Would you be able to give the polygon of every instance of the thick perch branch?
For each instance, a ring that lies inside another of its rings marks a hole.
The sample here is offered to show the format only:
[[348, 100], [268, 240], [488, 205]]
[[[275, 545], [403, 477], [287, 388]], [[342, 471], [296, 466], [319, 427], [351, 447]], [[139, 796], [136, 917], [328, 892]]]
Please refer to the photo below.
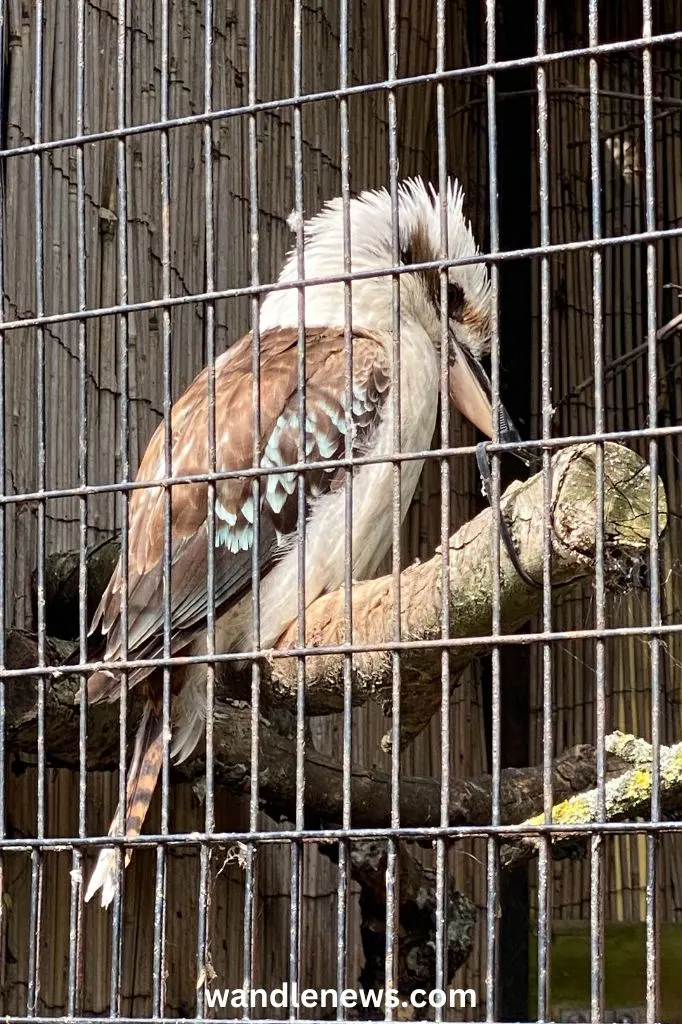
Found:
[[[552, 459], [550, 539], [553, 583], [567, 585], [593, 571], [595, 526], [595, 446], [583, 445], [564, 450]], [[609, 442], [604, 447], [606, 565], [610, 574], [647, 552], [650, 520], [649, 468], [635, 452]], [[492, 596], [492, 513], [488, 509], [454, 534], [449, 544], [451, 636], [484, 637], [490, 631]], [[249, 786], [250, 714], [248, 708], [228, 700], [237, 673], [234, 669], [217, 689], [216, 778], [237, 790]], [[47, 660], [63, 663], [62, 677], [47, 691], [46, 743], [52, 763], [72, 764], [77, 747], [78, 719], [74, 698], [79, 681], [64, 663], [74, 659], [74, 648], [59, 640], [47, 642]], [[437, 555], [428, 562], [411, 566], [401, 574], [403, 638], [429, 641], [440, 636], [441, 556]], [[541, 475], [509, 488], [501, 504], [521, 560], [531, 577], [541, 580], [544, 524]], [[440, 701], [440, 649], [421, 648], [402, 652], [403, 718], [406, 740], [425, 725]], [[261, 793], [272, 814], [289, 815], [293, 805], [294, 751], [286, 737], [266, 720], [261, 722]], [[354, 642], [361, 644], [386, 644], [392, 636], [392, 580], [387, 577], [354, 586]], [[307, 805], [313, 820], [328, 824], [341, 821], [341, 774], [339, 765], [311, 751], [307, 762]], [[311, 713], [332, 712], [342, 707], [343, 655], [313, 655], [307, 659], [307, 710]], [[9, 677], [6, 683], [7, 739], [12, 749], [29, 751], [35, 745], [35, 689], [26, 679]], [[389, 820], [390, 780], [380, 772], [356, 772], [353, 777], [353, 824], [375, 826]], [[501, 600], [503, 628], [510, 631], [537, 609], [542, 591], [526, 583], [514, 569], [504, 548], [501, 552]], [[88, 722], [90, 767], [111, 767], [118, 761], [118, 708], [106, 705], [91, 709]], [[392, 661], [386, 652], [353, 655], [355, 702], [374, 697], [387, 707]], [[489, 822], [489, 779], [454, 781], [450, 795], [450, 819], [453, 824]], [[262, 674], [269, 721], [289, 709], [295, 686], [295, 661], [272, 652]], [[405, 825], [425, 826], [438, 821], [440, 796], [436, 781], [403, 779], [401, 817]], [[308, 610], [309, 645], [335, 645], [343, 640], [343, 591], [317, 600]], [[540, 778], [528, 768], [520, 778], [509, 772], [509, 784], [503, 792], [503, 821], [518, 822], [539, 809]], [[557, 762], [556, 795], [562, 800], [594, 784], [592, 753], [583, 762], [589, 778], [574, 769], [581, 759], [574, 754], [568, 782]], [[35, 665], [35, 644], [26, 634], [14, 633], [7, 667]], [[456, 675], [481, 647], [454, 647], [450, 664]], [[666, 525], [665, 497], [659, 481], [659, 531]], [[200, 758], [182, 769], [192, 778], [203, 771]], [[130, 726], [136, 725], [134, 706]]]

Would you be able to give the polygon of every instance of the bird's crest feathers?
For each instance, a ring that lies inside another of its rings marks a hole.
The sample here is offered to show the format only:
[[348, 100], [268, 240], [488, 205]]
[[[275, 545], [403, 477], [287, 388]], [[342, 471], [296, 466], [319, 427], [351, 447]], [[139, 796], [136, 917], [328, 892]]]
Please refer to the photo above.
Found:
[[[480, 255], [470, 223], [463, 213], [464, 193], [457, 180], [449, 179], [446, 195], [447, 225], [446, 240], [441, 227], [442, 205], [437, 190], [417, 176], [398, 183], [396, 211], [400, 252], [396, 256], [393, 243], [393, 204], [390, 192], [385, 188], [365, 191], [349, 199], [351, 273], [362, 274], [375, 269], [387, 271], [398, 263], [431, 263], [441, 260], [475, 260]], [[344, 202], [341, 196], [325, 203], [321, 211], [303, 222], [303, 256], [304, 274], [307, 279], [338, 275], [344, 272]], [[306, 288], [306, 324], [328, 323], [335, 312], [338, 323], [343, 323], [344, 291], [342, 283], [320, 285]], [[488, 307], [490, 287], [485, 262], [461, 264], [451, 271], [474, 309], [484, 310]], [[270, 293], [261, 307], [260, 324], [262, 329], [284, 324], [296, 324], [298, 319], [298, 292], [277, 290]], [[353, 284], [354, 319], [372, 307], [367, 282], [359, 278]], [[299, 280], [299, 257], [295, 246], [289, 250], [279, 277], [280, 282]], [[294, 233], [299, 225], [299, 217], [294, 211], [287, 220]], [[386, 311], [385, 287], [375, 303]], [[381, 282], [390, 286], [390, 277]], [[380, 278], [369, 282], [375, 287]]]

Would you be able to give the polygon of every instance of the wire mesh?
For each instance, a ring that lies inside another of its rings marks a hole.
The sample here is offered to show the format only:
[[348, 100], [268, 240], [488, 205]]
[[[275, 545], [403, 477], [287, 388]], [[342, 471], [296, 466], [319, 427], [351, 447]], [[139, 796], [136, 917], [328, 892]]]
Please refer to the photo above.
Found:
[[[37, 0], [29, 12], [0, 6], [3, 53], [0, 248], [0, 754], [6, 769], [0, 792], [0, 971], [5, 1018], [156, 1020], [217, 1015], [208, 994], [227, 980], [247, 994], [232, 1016], [316, 1017], [294, 1000], [256, 1014], [249, 995], [288, 983], [290, 993], [321, 981], [338, 993], [369, 981], [405, 996], [417, 982], [442, 993], [460, 984], [478, 996], [467, 1012], [434, 1002], [415, 1018], [517, 1020], [504, 1002], [506, 857], [535, 838], [523, 943], [535, 932], [537, 951], [523, 987], [527, 1020], [676, 1020], [674, 998], [661, 984], [662, 924], [676, 919], [678, 831], [666, 758], [680, 737], [676, 668], [675, 535], [659, 537], [659, 476], [664, 478], [671, 521], [678, 516], [680, 424], [661, 407], [662, 388], [677, 396], [675, 315], [661, 328], [662, 284], [676, 284], [682, 197], [664, 166], [663, 118], [682, 119], [682, 7], [644, 1], [623, 23], [642, 27], [620, 38], [598, 0], [570, 17], [548, 0], [538, 0], [526, 55], [507, 57], [511, 3], [390, 3], [379, 13], [354, 0], [272, 7], [157, 0], [145, 12], [122, 0], [104, 2]], [[297, 424], [285, 469], [294, 486], [296, 572], [287, 645], [263, 654], [270, 538], [259, 511], [283, 470], [265, 460], [269, 439], [263, 413], [279, 385], [270, 367], [261, 304], [287, 287], [296, 291], [295, 355], [289, 423]], [[541, 581], [532, 614], [510, 615], [503, 496], [516, 443], [504, 443], [498, 424], [514, 345], [533, 349], [523, 452], [541, 473]], [[482, 262], [490, 276], [491, 511], [476, 494], [474, 434], [450, 408], [449, 275]], [[635, 447], [649, 466], [647, 593], [625, 622], [613, 611], [608, 443]], [[578, 612], [555, 589], [556, 457], [575, 445], [595, 445], [591, 592], [580, 592]], [[139, 645], [130, 508], [149, 485], [133, 478], [155, 423], [163, 423], [161, 598], [159, 650]], [[60, 685], [108, 667], [87, 633], [93, 620], [91, 554], [101, 534], [121, 537], [119, 699], [106, 721], [80, 688], [67, 726]], [[338, 397], [342, 449], [311, 458], [307, 303], [313, 286], [339, 286], [344, 367]], [[390, 351], [391, 456], [357, 444], [357, 289], [383, 278], [391, 292], [381, 321]], [[417, 271], [437, 278], [439, 420], [430, 449], [404, 445], [405, 410], [420, 382], [408, 374], [405, 290]], [[647, 646], [631, 676], [646, 675], [647, 699], [631, 716], [650, 745], [650, 797], [617, 816], [609, 796], [619, 709], [611, 682], [626, 644]], [[145, 667], [160, 671], [161, 689], [144, 682], [163, 735], [157, 804], [143, 835], [126, 838], [126, 780], [137, 701], [128, 678]], [[527, 724], [539, 779], [532, 809], [517, 819], [511, 813], [504, 736], [511, 720], [505, 653], [522, 645], [533, 651], [536, 713]], [[507, 114], [505, 74], [524, 70], [533, 88], [516, 92], [534, 126], [532, 209], [518, 212], [534, 244], [508, 237], [501, 124]], [[205, 487], [205, 620], [199, 641], [177, 642], [175, 530], [187, 493]], [[615, 852], [630, 843], [631, 888], [643, 896], [642, 978], [636, 1010], [608, 984]], [[220, 548], [229, 488], [243, 483], [251, 511], [245, 644], [226, 644], [219, 606]], [[391, 468], [382, 629], [368, 629], [353, 570], [364, 540], [353, 533], [359, 504], [385, 464]], [[309, 490], [313, 479], [335, 479], [344, 512], [329, 530], [344, 536], [340, 623], [325, 632], [310, 612], [319, 542]], [[477, 513], [490, 517], [488, 628], [458, 629], [453, 532]], [[570, 875], [560, 860], [568, 841], [583, 860], [570, 909], [581, 919], [585, 975], [573, 994], [559, 996], [556, 896]], [[230, 469], [230, 438], [220, 431], [222, 355], [247, 330], [252, 332], [241, 413], [251, 424], [244, 463]], [[410, 172], [434, 181], [441, 251], [414, 258], [403, 241], [399, 184]], [[390, 265], [358, 269], [352, 192], [383, 186], [390, 196]], [[577, 742], [592, 747], [595, 814], [586, 822], [557, 817], [557, 759]], [[171, 749], [181, 682], [202, 675], [206, 706], [201, 755], [175, 776]], [[608, 153], [625, 137], [637, 147], [639, 213], [610, 235]], [[410, 633], [404, 573], [414, 555], [431, 557], [437, 544], [438, 614], [422, 636]], [[612, 269], [624, 251], [638, 252], [640, 309], [630, 309], [625, 281], [620, 319], [643, 326], [623, 353], [611, 359]], [[75, 549], [77, 626], [64, 647], [49, 633], [56, 599], [49, 574], [67, 542]], [[480, 254], [449, 257], [448, 179], [459, 174], [470, 181]], [[533, 317], [526, 339], [505, 337], [504, 274], [521, 260], [531, 265]], [[305, 219], [338, 195], [342, 242], [333, 273], [316, 267]], [[584, 119], [582, 181], [556, 166], [557, 141], [567, 126], [553, 121], [564, 91]], [[403, 748], [414, 718], [413, 665], [431, 654], [434, 719], [409, 751]], [[88, 875], [101, 848], [113, 849], [118, 876], [109, 912], [83, 902]], [[173, 404], [205, 364], [204, 413], [176, 424]], [[459, 898], [479, 909], [463, 965], [451, 966]], [[359, 659], [378, 668], [374, 696], [392, 720], [357, 709]], [[418, 823], [406, 796], [422, 775], [437, 782], [437, 797]], [[340, 684], [326, 708], [314, 688], [323, 658], [338, 658]], [[475, 815], [452, 796], [464, 775], [486, 791], [486, 810]], [[572, 361], [569, 306], [587, 306], [587, 342]], [[12, 779], [10, 756], [30, 766], [30, 822], [19, 808], [27, 790]], [[488, 659], [489, 699], [470, 676], [453, 689], [475, 656]], [[582, 196], [582, 218], [565, 229], [557, 194]], [[424, 463], [420, 492], [409, 516], [404, 480], [415, 462]], [[431, 914], [428, 938], [410, 955], [415, 907]], [[36, 631], [33, 660], [12, 654], [21, 626]], [[638, 104], [640, 121], [612, 126], [612, 104]], [[292, 275], [277, 282], [289, 222], [293, 235]], [[223, 730], [248, 737], [235, 760], [226, 764]], [[31, 52], [31, 83], [23, 100], [18, 55]], [[117, 765], [115, 792], [90, 772]], [[338, 782], [339, 813], [324, 809], [331, 778]], [[22, 291], [13, 263], [31, 268], [31, 292]], [[207, 459], [179, 457], [180, 433]], [[678, 87], [679, 97], [664, 93], [667, 60]], [[75, 754], [59, 745], [59, 729], [71, 730]], [[319, 710], [338, 713], [338, 727], [319, 724]], [[465, 851], [479, 871], [469, 892]], [[583, 661], [569, 681], [562, 657]], [[631, 363], [637, 351], [647, 370], [636, 380]], [[60, 46], [74, 55], [59, 78]], [[560, 421], [564, 399], [581, 413]], [[633, 394], [646, 412], [633, 427]], [[66, 763], [68, 782], [50, 774]], [[178, 778], [195, 786], [183, 799]], [[22, 408], [19, 377], [30, 389]]]

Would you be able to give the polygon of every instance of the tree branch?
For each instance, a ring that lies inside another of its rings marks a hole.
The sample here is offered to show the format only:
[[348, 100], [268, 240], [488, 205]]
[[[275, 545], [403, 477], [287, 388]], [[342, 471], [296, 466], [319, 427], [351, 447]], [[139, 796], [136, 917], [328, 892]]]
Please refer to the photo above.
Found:
[[[438, 902], [436, 872], [417, 861], [401, 843], [398, 850], [398, 989], [404, 997], [416, 988], [432, 989], [435, 982], [435, 944]], [[379, 989], [385, 984], [386, 872], [387, 844], [380, 840], [356, 840], [349, 844], [350, 875], [360, 884], [361, 935], [365, 959], [360, 982], [367, 989]], [[296, 740], [293, 719], [284, 712], [274, 721], [262, 718], [259, 724], [260, 752], [260, 795], [262, 807], [273, 818], [295, 819]], [[241, 795], [250, 793], [251, 710], [227, 701], [218, 707], [214, 742], [216, 782]], [[45, 691], [45, 754], [48, 765], [78, 768], [79, 731], [78, 676], [70, 675], [50, 682]], [[343, 768], [337, 761], [309, 749], [305, 757], [305, 827], [334, 827], [343, 821]], [[5, 726], [7, 747], [15, 753], [31, 755], [37, 744], [37, 711], [34, 680], [10, 676], [5, 682]], [[354, 769], [351, 779], [352, 825], [357, 828], [390, 825], [391, 777], [382, 771]], [[448, 981], [470, 955], [475, 935], [476, 907], [448, 875], [444, 895], [448, 925], [446, 937]], [[509, 769], [501, 772], [501, 818], [508, 825], [536, 811], [542, 804], [543, 768]], [[490, 775], [469, 779], [451, 779], [449, 809], [451, 825], [487, 825], [491, 819], [492, 787]], [[440, 785], [436, 779], [403, 777], [401, 781], [400, 802], [401, 823], [408, 828], [435, 825], [440, 822]], [[88, 720], [88, 766], [92, 769], [112, 768], [118, 759], [118, 705], [103, 705], [91, 707]], [[553, 768], [554, 793], [566, 798], [596, 784], [596, 753], [590, 746], [578, 746], [556, 758]], [[37, 661], [37, 638], [15, 629], [7, 636], [7, 669], [31, 668]], [[48, 638], [45, 646], [46, 660], [53, 664], [73, 655], [73, 643]], [[175, 769], [176, 779], [198, 783], [206, 771], [201, 757]], [[612, 777], [627, 768], [627, 763], [615, 754], [607, 756], [607, 768]], [[141, 701], [133, 695], [129, 726], [139, 718]], [[336, 860], [337, 844], [322, 844], [321, 851]]]
[[[649, 743], [632, 735], [616, 731], [605, 739], [607, 756], [616, 758], [622, 763], [632, 765], [629, 769], [607, 781], [605, 787], [605, 821], [621, 821], [650, 817], [652, 786], [652, 749]], [[586, 827], [599, 821], [599, 796], [596, 787], [564, 800], [557, 798], [552, 811], [552, 824], [580, 827], [575, 834], [561, 834], [553, 838], [552, 847], [554, 859], [585, 854]], [[660, 782], [661, 810], [667, 816], [678, 816], [682, 807], [682, 742], [673, 746], [660, 748]], [[537, 855], [540, 842], [539, 837], [531, 836], [503, 847], [501, 858], [503, 867], [508, 868]], [[536, 814], [521, 823], [530, 827], [539, 827], [545, 823], [544, 814]]]
[[[398, 852], [398, 985], [403, 996], [419, 986], [429, 990], [435, 983], [435, 933], [438, 902], [436, 872], [417, 861], [401, 843]], [[384, 987], [386, 909], [386, 842], [364, 839], [349, 844], [350, 875], [360, 884], [361, 935], [365, 957], [361, 981], [366, 989]], [[263, 809], [274, 818], [295, 819], [296, 744], [294, 722], [285, 713], [273, 721], [262, 718], [259, 724], [260, 752], [260, 796]], [[226, 702], [218, 708], [215, 735], [215, 780], [239, 795], [250, 793], [251, 709]], [[78, 676], [71, 675], [53, 681], [45, 688], [45, 755], [48, 765], [78, 768], [79, 731]], [[343, 768], [337, 761], [308, 749], [305, 764], [305, 827], [334, 827], [343, 821]], [[10, 676], [5, 682], [5, 726], [7, 747], [15, 753], [31, 755], [37, 744], [37, 711], [34, 680]], [[351, 779], [352, 826], [378, 827], [390, 825], [391, 795], [390, 775], [382, 771], [354, 769]], [[449, 980], [471, 952], [475, 933], [476, 907], [466, 895], [458, 891], [453, 877], [446, 878], [445, 897], [448, 926], [446, 976]], [[501, 774], [501, 812], [504, 823], [512, 823], [541, 807], [543, 788], [542, 768], [504, 769]], [[492, 787], [490, 775], [450, 781], [450, 820], [453, 825], [489, 824], [491, 814]], [[412, 827], [435, 825], [440, 821], [440, 785], [435, 779], [402, 777], [399, 808], [403, 826]], [[102, 704], [89, 709], [88, 766], [92, 769], [110, 768], [118, 761], [118, 706]], [[553, 780], [556, 793], [567, 797], [596, 784], [596, 753], [591, 747], [581, 746], [563, 753], [554, 764]], [[38, 661], [36, 637], [16, 630], [8, 632], [6, 649], [7, 669], [31, 668]], [[73, 643], [48, 638], [45, 648], [47, 662], [54, 664], [73, 655]], [[197, 783], [205, 773], [203, 758], [196, 758], [174, 770], [176, 778]], [[141, 702], [132, 695], [130, 726], [139, 718]], [[615, 756], [608, 759], [611, 773], [622, 771], [626, 764]], [[322, 844], [321, 851], [336, 860], [338, 845]]]
[[[294, 819], [296, 764], [295, 723], [287, 713], [263, 715], [259, 723], [260, 793], [264, 809], [274, 818]], [[240, 795], [250, 793], [251, 708], [223, 699], [216, 708], [214, 739], [214, 770], [217, 783]], [[50, 766], [78, 769], [79, 731], [78, 676], [70, 675], [52, 681], [45, 691], [45, 756]], [[343, 770], [340, 762], [308, 748], [305, 765], [305, 807], [307, 827], [333, 827], [343, 820]], [[37, 710], [35, 681], [10, 675], [5, 684], [5, 731], [7, 748], [18, 754], [31, 755], [37, 744]], [[390, 774], [378, 769], [354, 769], [350, 780], [353, 827], [381, 827], [390, 824], [391, 792]], [[543, 783], [542, 767], [503, 769], [501, 776], [501, 813], [503, 823], [510, 824], [523, 820], [542, 806]], [[490, 823], [492, 796], [490, 775], [473, 778], [451, 778], [449, 802], [450, 823], [454, 825], [484, 825]], [[88, 768], [94, 770], [114, 769], [118, 763], [118, 705], [103, 703], [90, 708], [88, 718]], [[436, 779], [402, 777], [399, 809], [404, 827], [429, 827], [440, 822], [440, 784]], [[566, 799], [596, 784], [596, 759], [593, 747], [582, 745], [570, 749], [554, 760], [553, 787], [558, 798]], [[38, 662], [36, 637], [14, 629], [7, 634], [6, 665], [9, 670], [33, 667]], [[196, 757], [173, 769], [177, 780], [195, 782], [205, 777], [204, 757]], [[48, 640], [45, 657], [52, 665], [71, 652], [72, 643]], [[129, 709], [129, 733], [132, 738], [143, 702], [132, 694]], [[615, 754], [607, 759], [610, 773], [622, 771], [626, 764]]]

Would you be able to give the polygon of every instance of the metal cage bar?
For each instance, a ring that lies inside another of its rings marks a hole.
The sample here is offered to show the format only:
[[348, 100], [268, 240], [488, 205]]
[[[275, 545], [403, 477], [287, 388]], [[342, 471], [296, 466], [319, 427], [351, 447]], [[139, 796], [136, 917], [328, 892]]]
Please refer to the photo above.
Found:
[[[350, 185], [350, 119], [348, 101], [344, 94], [348, 87], [349, 75], [349, 0], [341, 0], [339, 12], [339, 88], [342, 94], [339, 103], [340, 159], [341, 192], [343, 205], [343, 270], [350, 277], [352, 270], [351, 256]], [[348, 976], [348, 951], [351, 845], [347, 842], [340, 842], [338, 850], [336, 945], [336, 985], [339, 993], [346, 987]], [[342, 751], [343, 793], [342, 826], [350, 831], [352, 820], [351, 794], [352, 744], [352, 656], [344, 656], [344, 679]], [[348, 466], [343, 473], [344, 499], [344, 644], [352, 645], [352, 582], [353, 547], [352, 534], [353, 499], [353, 472]], [[344, 327], [346, 424], [344, 453], [347, 460], [352, 460], [353, 340], [351, 279], [344, 283]], [[337, 1007], [337, 1020], [344, 1020], [343, 1006]]]
[[[660, 1017], [660, 950], [657, 881], [659, 877], [660, 845], [656, 834], [649, 831], [646, 835], [646, 1017], [649, 1024]], [[658, 823], [661, 819], [661, 736], [662, 714], [661, 677], [661, 640], [653, 635], [650, 648], [652, 776], [652, 790], [650, 812], [651, 823]], [[655, 243], [646, 243], [646, 324], [648, 391], [648, 420], [653, 427], [658, 423], [657, 384], [657, 260]], [[652, 55], [649, 48], [642, 51], [644, 120], [645, 178], [645, 220], [647, 232], [654, 231], [656, 222], [655, 191], [655, 168]], [[652, 626], [661, 624], [661, 596], [660, 557], [658, 528], [651, 532], [649, 555], [649, 577], [650, 621]], [[652, 476], [651, 507], [652, 523], [658, 520], [658, 489], [652, 485], [659, 475], [659, 459], [658, 446], [650, 441], [648, 447], [648, 461]], [[645, 38], [652, 35], [653, 8], [649, 0], [642, 0], [642, 34]]]
[[[451, 703], [450, 698], [451, 683], [449, 651], [445, 647], [441, 654], [440, 751], [440, 781], [441, 791], [440, 824], [446, 828], [449, 824], [450, 761], [451, 757], [450, 730]], [[447, 918], [446, 889], [448, 874], [447, 855], [448, 849], [446, 841], [441, 839], [436, 842], [435, 986], [444, 990], [447, 982]], [[442, 598], [441, 603], [441, 638], [447, 640], [450, 634], [450, 610], [448, 597], [450, 589], [449, 545], [451, 510], [450, 496], [451, 478], [449, 461], [445, 457], [440, 463], [440, 526]], [[440, 208], [441, 250], [448, 253], [447, 168], [446, 115], [445, 85], [440, 80], [436, 86], [437, 167]], [[444, 450], [450, 444], [448, 332], [448, 277], [446, 269], [440, 271], [441, 326], [440, 381], [440, 443]], [[436, 0], [436, 73], [442, 73], [445, 67], [446, 53], [446, 9], [444, 0]], [[436, 1007], [435, 1020], [439, 1022], [443, 1020], [442, 1008]]]
[[250, 102], [244, 105], [170, 119], [166, 122], [154, 121], [136, 125], [122, 125], [112, 130], [30, 144], [25, 147], [0, 149], [0, 159], [11, 158], [19, 153], [28, 154], [76, 145], [81, 142], [99, 141], [211, 121], [279, 110], [306, 104], [355, 96], [378, 91], [384, 92], [424, 84], [432, 84], [519, 68], [533, 68], [551, 65], [571, 58], [592, 57], [597, 58], [635, 50], [643, 51], [658, 46], [680, 42], [682, 35], [681, 30], [635, 38], [514, 59], [490, 61], [464, 68], [448, 69], [439, 74], [433, 72], [348, 86], [345, 90], [336, 89], [305, 93], [298, 97], [284, 97], [274, 100]]
[[[210, 660], [216, 651], [215, 632], [215, 535], [216, 482], [208, 483], [207, 503], [207, 622], [206, 641], [208, 660], [206, 664], [206, 732], [205, 831], [209, 834], [215, 829], [215, 783], [214, 770], [215, 662]], [[203, 128], [202, 144], [204, 165], [204, 214], [206, 287], [212, 291], [215, 286], [215, 274], [213, 124], [206, 122]], [[196, 954], [197, 978], [206, 977], [210, 955], [210, 884], [212, 848], [204, 843], [200, 850], [200, 869], [197, 918], [197, 950]], [[207, 387], [208, 469], [214, 472], [216, 468], [215, 303], [207, 303], [205, 307], [205, 325], [204, 330], [208, 371]], [[207, 113], [211, 111], [213, 94], [214, 7], [212, 0], [204, 0], [204, 108]], [[196, 1014], [200, 1017], [206, 1014], [204, 987], [199, 985], [196, 991]]]
[[[546, 1021], [550, 1016], [551, 963], [551, 884], [552, 878], [551, 839], [543, 837], [538, 860], [538, 954], [537, 1016], [539, 1021]], [[549, 204], [548, 120], [547, 73], [545, 66], [538, 66], [536, 72], [538, 112], [538, 164], [540, 211], [540, 246], [544, 248], [550, 243]], [[540, 267], [540, 344], [541, 348], [542, 434], [543, 442], [552, 435], [551, 397], [550, 302], [550, 265], [547, 257], [542, 257]], [[553, 791], [553, 673], [551, 645], [542, 645], [543, 726], [543, 798], [545, 823], [552, 821]], [[543, 539], [543, 590], [542, 629], [545, 634], [552, 632], [551, 557], [550, 537], [551, 503], [551, 451], [545, 447], [542, 451], [543, 497], [545, 528]], [[545, 0], [537, 0], [537, 49], [539, 55], [545, 55], [547, 46], [547, 8]]]
[[[302, 927], [301, 917], [303, 890], [304, 852], [302, 843], [295, 839], [290, 845], [290, 897], [289, 980], [292, 986], [300, 986]], [[296, 540], [298, 554], [296, 608], [297, 644], [302, 651], [306, 646], [306, 613], [307, 541], [306, 478], [304, 469], [296, 478], [297, 515]], [[296, 102], [292, 109], [292, 137], [296, 267], [298, 277], [303, 281], [305, 277], [305, 257], [303, 175], [303, 135], [301, 106]], [[305, 713], [306, 659], [301, 655], [296, 658], [296, 728], [295, 829], [297, 833], [305, 827], [305, 761], [306, 739]], [[305, 289], [301, 286], [297, 293], [297, 321], [296, 366], [298, 418], [298, 450], [297, 461], [305, 467], [307, 458], [305, 429], [306, 419], [306, 371], [307, 365]], [[294, 0], [293, 20], [292, 94], [297, 101], [303, 91], [303, 0]], [[294, 1017], [293, 1006], [289, 1012], [290, 1018]]]
[[[81, 848], [74, 847], [72, 855], [68, 992], [68, 1012], [75, 1016], [80, 1009], [84, 974], [84, 952], [82, 939], [84, 915], [83, 898], [84, 864]], [[78, 477], [80, 485], [87, 486], [88, 476], [89, 434], [87, 386], [88, 382], [87, 323], [82, 320], [78, 325], [79, 386], [78, 390], [79, 442]], [[84, 148], [80, 144], [76, 153], [77, 195], [77, 224], [78, 304], [81, 309], [87, 308], [86, 226], [86, 206]], [[78, 829], [79, 839], [87, 835], [87, 698], [84, 675], [82, 678], [79, 721], [79, 778]], [[76, 132], [83, 134], [85, 108], [85, 1], [77, 0], [77, 60], [78, 70], [76, 82]], [[85, 494], [79, 501], [78, 585], [80, 594], [87, 596], [88, 498]], [[86, 662], [88, 626], [86, 601], [82, 599], [79, 603], [79, 662]]]
[[[399, 929], [398, 904], [398, 844], [391, 834], [387, 840], [386, 877], [386, 934], [385, 979], [387, 988], [397, 988], [397, 941]], [[399, 169], [397, 132], [398, 128], [395, 90], [389, 85], [386, 95], [386, 112], [388, 128], [388, 187], [391, 197], [391, 242], [393, 263], [397, 266], [400, 262], [400, 249], [398, 199], [398, 179]], [[400, 821], [399, 797], [400, 791], [401, 705], [401, 662], [396, 651], [391, 654], [392, 680], [391, 765], [391, 829], [398, 828]], [[401, 597], [400, 578], [401, 556], [401, 466], [394, 462], [392, 477], [392, 519], [391, 564], [393, 605], [392, 628], [394, 640], [399, 641], [401, 636]], [[402, 384], [400, 368], [401, 337], [400, 326], [400, 278], [394, 275], [392, 279], [392, 333], [391, 396], [393, 419], [392, 447], [394, 452], [401, 452], [401, 390]], [[389, 0], [387, 14], [388, 30], [387, 53], [387, 78], [390, 84], [398, 75], [398, 33], [396, 0]], [[392, 1010], [386, 1008], [386, 1019], [392, 1019]]]
[[[128, 276], [128, 217], [127, 194], [127, 159], [125, 138], [119, 135], [116, 144], [117, 193], [116, 198], [117, 233], [117, 274], [118, 298], [123, 307], [127, 302], [129, 293]], [[127, 482], [130, 478], [129, 429], [130, 402], [129, 397], [129, 324], [125, 310], [121, 309], [117, 322], [117, 346], [120, 399], [119, 408], [119, 430], [121, 457], [121, 478]], [[119, 1016], [121, 1009], [121, 965], [123, 934], [124, 854], [122, 849], [117, 860], [118, 883], [114, 897], [111, 927], [111, 962], [110, 1009], [112, 1016]], [[127, 66], [128, 56], [126, 23], [127, 13], [127, 0], [118, 0], [117, 13], [117, 41], [116, 119], [119, 130], [126, 124], [127, 90]], [[128, 695], [128, 675], [124, 670], [121, 675], [119, 717], [118, 811], [117, 830], [122, 835], [125, 830], [126, 770]], [[128, 608], [128, 579], [129, 495], [122, 491], [120, 500], [121, 532], [121, 586], [120, 591], [121, 641], [121, 655], [127, 656], [129, 619]]]
[[[39, 852], [35, 849], [31, 855], [30, 935], [26, 1016], [36, 1016], [40, 984], [40, 948], [42, 923], [43, 865]], [[36, 311], [39, 316], [44, 313], [45, 285], [43, 186], [43, 157], [38, 151], [33, 160], [34, 207], [35, 215], [35, 277]], [[45, 375], [46, 371], [45, 330], [40, 326], [36, 331], [37, 465], [38, 490], [44, 490], [46, 486], [46, 470]], [[46, 547], [46, 501], [39, 500], [37, 510], [37, 605], [38, 669], [45, 666], [45, 569]], [[36, 16], [34, 110], [34, 129], [36, 141], [40, 141], [43, 133], [43, 99], [44, 19], [43, 0], [38, 0], [35, 11]], [[37, 809], [36, 832], [39, 839], [45, 835], [45, 761], [39, 757], [37, 769]], [[45, 748], [45, 677], [39, 674], [36, 679], [36, 691], [38, 711], [37, 749]]]
[[[6, 339], [2, 326], [5, 319], [5, 239], [4, 216], [0, 216], [0, 294], [3, 298], [0, 302], [0, 497], [5, 495], [7, 487], [6, 444]], [[6, 628], [8, 613], [4, 582], [7, 572], [6, 541], [6, 510], [3, 505], [0, 509], [0, 582], [0, 632], [0, 665], [5, 666], [7, 645]], [[6, 720], [5, 715], [6, 685], [3, 678], [0, 682], [0, 763], [6, 764]], [[6, 791], [4, 785], [0, 785], [0, 841], [6, 837]], [[0, 44], [4, 54], [9, 28], [6, 8], [3, 4], [0, 8]], [[0, 83], [0, 115], [4, 121], [7, 101], [4, 75]], [[0, 849], [0, 888], [4, 890], [6, 865], [4, 850]], [[5, 183], [5, 174], [0, 176], [0, 201], [3, 214], [6, 206]], [[4, 900], [0, 899], [0, 927], [4, 930], [6, 926], [6, 911]]]
[[[257, 115], [255, 111], [248, 118], [248, 157], [249, 179], [250, 278], [252, 285], [258, 285], [260, 278], [260, 249], [258, 191]], [[244, 988], [249, 991], [253, 986], [254, 909], [256, 887], [256, 845], [250, 841], [246, 844], [245, 865], [243, 971]], [[258, 832], [259, 794], [259, 763], [260, 663], [255, 659], [252, 664], [251, 689], [251, 770], [249, 809], [249, 834]], [[260, 462], [260, 294], [254, 290], [252, 301], [252, 363], [253, 464], [255, 468]], [[254, 644], [260, 647], [260, 515], [254, 516], [254, 535], [252, 565], [252, 617]], [[248, 91], [249, 102], [254, 106], [257, 93], [258, 48], [257, 1], [249, 0], [248, 15], [248, 66], [249, 70]], [[252, 495], [255, 507], [260, 509], [261, 497], [260, 478], [255, 474], [252, 480]]]

